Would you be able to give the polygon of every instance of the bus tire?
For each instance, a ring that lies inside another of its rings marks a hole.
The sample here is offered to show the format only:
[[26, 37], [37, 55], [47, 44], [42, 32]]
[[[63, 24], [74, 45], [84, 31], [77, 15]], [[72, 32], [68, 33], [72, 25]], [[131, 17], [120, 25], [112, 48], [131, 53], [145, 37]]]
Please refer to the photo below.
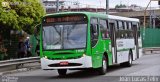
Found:
[[66, 75], [67, 71], [67, 69], [59, 69], [57, 70], [59, 75], [59, 76], [63, 76]]
[[107, 66], [108, 68], [107, 63], [107, 61], [105, 56], [103, 56], [102, 65], [102, 67], [98, 68], [98, 71], [99, 75], [105, 75], [107, 71]]
[[131, 50], [130, 49], [129, 54], [128, 61], [120, 64], [120, 66], [127, 67], [131, 67], [132, 65], [132, 56], [133, 54]]
[[132, 65], [132, 56], [133, 54], [131, 50], [129, 53], [129, 59], [127, 63], [126, 61], [126, 67], [131, 67]]

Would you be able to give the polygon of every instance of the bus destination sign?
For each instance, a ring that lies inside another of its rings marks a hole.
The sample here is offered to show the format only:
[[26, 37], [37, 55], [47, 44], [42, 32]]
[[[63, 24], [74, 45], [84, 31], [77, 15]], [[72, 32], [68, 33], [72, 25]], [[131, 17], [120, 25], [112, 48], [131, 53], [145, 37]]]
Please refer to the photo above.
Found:
[[81, 15], [74, 15], [72, 16], [67, 16], [53, 17], [46, 17], [46, 20], [45, 18], [44, 22], [49, 23], [62, 22], [73, 22], [86, 21], [86, 17]]

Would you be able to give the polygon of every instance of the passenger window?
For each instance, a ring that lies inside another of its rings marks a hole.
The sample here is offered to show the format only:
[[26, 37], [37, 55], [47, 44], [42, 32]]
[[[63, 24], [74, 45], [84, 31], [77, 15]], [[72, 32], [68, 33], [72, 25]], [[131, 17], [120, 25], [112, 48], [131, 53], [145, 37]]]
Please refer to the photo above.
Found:
[[102, 37], [103, 39], [108, 38], [109, 38], [109, 32], [108, 25], [108, 21], [106, 20], [100, 19], [100, 27], [102, 35]]
[[124, 29], [127, 30], [127, 22], [124, 22]]
[[141, 31], [139, 24], [140, 23], [137, 23], [138, 31], [138, 37], [142, 36], [141, 35], [140, 31]]
[[123, 30], [123, 22], [122, 21], [118, 21], [118, 24], [119, 30]]
[[130, 31], [132, 28], [132, 23], [131, 22], [127, 23], [130, 25], [128, 26]]
[[98, 20], [96, 18], [92, 18], [91, 21], [90, 27], [91, 35], [91, 46], [93, 47], [97, 44], [99, 31], [98, 26]]

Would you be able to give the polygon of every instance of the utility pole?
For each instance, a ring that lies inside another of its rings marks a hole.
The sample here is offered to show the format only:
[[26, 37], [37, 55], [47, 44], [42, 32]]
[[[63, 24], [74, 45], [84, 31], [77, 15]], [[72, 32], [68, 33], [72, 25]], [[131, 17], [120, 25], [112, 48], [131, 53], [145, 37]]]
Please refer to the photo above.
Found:
[[56, 0], [56, 12], [59, 12], [59, 0]]
[[160, 1], [158, 1], [159, 9], [160, 7]]
[[109, 14], [109, 0], [106, 0], [106, 14]]
[[155, 24], [157, 16], [156, 17], [155, 10], [153, 10], [153, 16], [151, 17], [153, 17], [152, 21], [153, 19], [153, 25], [152, 23], [153, 28], [155, 28]]
[[[160, 4], [160, 0], [154, 0], [150, 0], [147, 6], [144, 11], [144, 18], [143, 25], [145, 30], [146, 26], [146, 21], [147, 9], [149, 6], [151, 2], [152, 1], [158, 1], [158, 4]], [[144, 34], [145, 34], [145, 33], [144, 32]]]

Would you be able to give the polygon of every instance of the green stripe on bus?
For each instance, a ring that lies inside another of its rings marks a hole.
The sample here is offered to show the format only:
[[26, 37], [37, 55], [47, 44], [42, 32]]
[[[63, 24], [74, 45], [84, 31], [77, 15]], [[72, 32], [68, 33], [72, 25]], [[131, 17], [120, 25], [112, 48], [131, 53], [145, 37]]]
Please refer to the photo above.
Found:
[[135, 48], [123, 48], [125, 49], [120, 49], [116, 51], [118, 52], [125, 51], [129, 51], [130, 49], [135, 50]]

